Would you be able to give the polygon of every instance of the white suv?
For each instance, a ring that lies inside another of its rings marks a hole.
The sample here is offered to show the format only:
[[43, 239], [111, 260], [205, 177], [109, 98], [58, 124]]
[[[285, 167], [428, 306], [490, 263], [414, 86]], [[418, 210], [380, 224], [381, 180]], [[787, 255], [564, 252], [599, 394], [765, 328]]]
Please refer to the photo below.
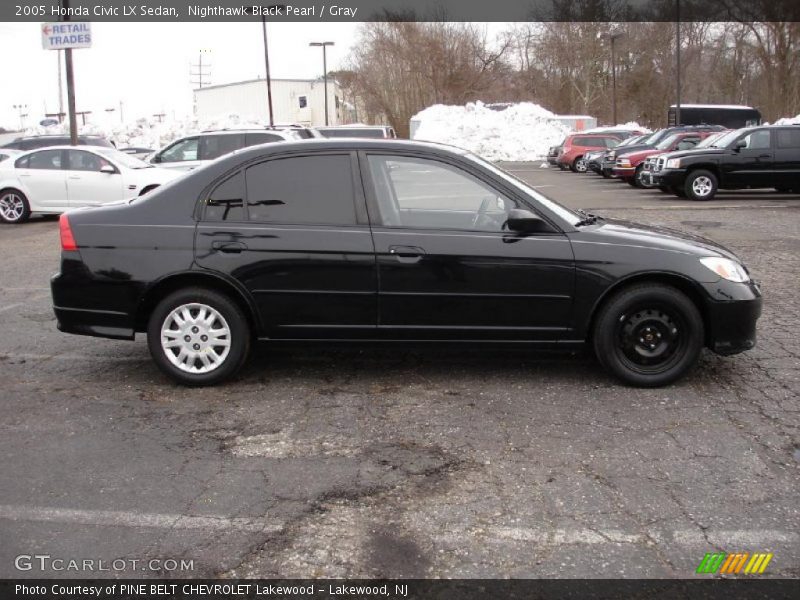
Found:
[[164, 168], [183, 170], [191, 170], [221, 156], [242, 148], [266, 143], [297, 140], [302, 138], [296, 132], [288, 130], [262, 128], [260, 129], [231, 129], [212, 131], [207, 131], [178, 139], [152, 155], [148, 161], [152, 164]]

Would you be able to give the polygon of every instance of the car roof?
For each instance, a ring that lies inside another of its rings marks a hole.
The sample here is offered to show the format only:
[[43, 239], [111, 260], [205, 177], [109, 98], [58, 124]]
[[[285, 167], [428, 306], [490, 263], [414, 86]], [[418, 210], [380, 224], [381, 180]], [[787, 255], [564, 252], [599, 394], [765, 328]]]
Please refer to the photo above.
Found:
[[433, 142], [395, 139], [361, 138], [356, 137], [352, 138], [312, 138], [300, 140], [292, 140], [286, 143], [269, 143], [243, 148], [229, 154], [240, 159], [272, 154], [292, 153], [309, 150], [345, 150], [356, 151], [360, 150], [371, 151], [379, 150], [394, 151], [409, 151], [432, 150], [459, 155], [465, 155], [470, 153], [468, 150], [455, 146]]
[[[51, 139], [60, 138], [69, 139], [71, 135], [67, 134], [45, 134], [41, 135], [19, 136], [12, 141], [20, 141], [42, 139]], [[80, 134], [76, 137], [85, 139], [89, 138], [106, 139], [104, 136], [96, 134]]]

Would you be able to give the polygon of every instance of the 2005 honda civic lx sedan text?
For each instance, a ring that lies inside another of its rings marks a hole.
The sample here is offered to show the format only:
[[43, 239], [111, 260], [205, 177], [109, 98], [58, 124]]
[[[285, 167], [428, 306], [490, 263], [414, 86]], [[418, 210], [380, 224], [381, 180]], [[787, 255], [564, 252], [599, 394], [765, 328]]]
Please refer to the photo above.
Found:
[[408, 141], [343, 139], [302, 141], [252, 147], [227, 155], [142, 197], [112, 205], [69, 212], [61, 217], [62, 270], [51, 279], [54, 307], [60, 331], [128, 340], [145, 331], [153, 359], [166, 374], [187, 385], [215, 384], [230, 376], [244, 363], [253, 340], [403, 341], [476, 343], [503, 342], [572, 350], [589, 345], [606, 368], [630, 385], [657, 386], [672, 382], [692, 368], [704, 346], [725, 356], [753, 348], [762, 294], [734, 253], [708, 240], [672, 230], [607, 219], [566, 209], [490, 163], [457, 148]]

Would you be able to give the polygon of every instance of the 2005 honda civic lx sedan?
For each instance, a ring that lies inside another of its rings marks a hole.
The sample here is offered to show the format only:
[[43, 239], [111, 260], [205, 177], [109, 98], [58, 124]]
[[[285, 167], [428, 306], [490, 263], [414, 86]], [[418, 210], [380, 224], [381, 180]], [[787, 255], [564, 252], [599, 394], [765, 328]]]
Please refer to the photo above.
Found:
[[187, 385], [213, 384], [228, 378], [244, 363], [253, 340], [397, 341], [478, 343], [507, 342], [551, 349], [593, 348], [600, 362], [622, 381], [641, 386], [662, 386], [684, 375], [696, 362], [703, 346], [725, 356], [753, 348], [762, 293], [736, 255], [711, 241], [677, 231], [613, 220], [567, 209], [492, 164], [457, 148], [409, 141], [340, 139], [303, 141], [250, 147], [219, 159], [140, 198], [103, 207], [71, 211], [61, 217], [62, 269], [52, 280], [52, 296], [60, 331], [127, 340], [145, 331], [153, 359], [166, 374]]

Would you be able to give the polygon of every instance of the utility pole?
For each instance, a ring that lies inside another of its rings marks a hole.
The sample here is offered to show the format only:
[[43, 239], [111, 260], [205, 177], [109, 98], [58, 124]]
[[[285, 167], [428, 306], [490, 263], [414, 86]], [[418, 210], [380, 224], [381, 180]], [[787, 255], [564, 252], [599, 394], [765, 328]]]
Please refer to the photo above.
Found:
[[[76, 146], [78, 141], [75, 102], [74, 79], [74, 74], [71, 48], [64, 49], [65, 55], [65, 62], [67, 93], [67, 100], [69, 116], [70, 140], [71, 145]], [[69, 6], [69, 0], [61, 0], [62, 6], [65, 10], [63, 20], [68, 22], [70, 19], [68, 12]]]
[[267, 12], [279, 13], [287, 7], [285, 5], [275, 4], [267, 7], [261, 14], [263, 39], [264, 58], [265, 64], [265, 73], [267, 89], [267, 103], [269, 122], [270, 127], [274, 127], [273, 103], [272, 99], [271, 78], [268, 47], [266, 16]]
[[163, 117], [164, 117], [166, 113], [162, 112], [160, 113], [156, 113], [152, 115], [157, 118], [159, 123], [160, 123], [163, 121]]
[[[190, 70], [190, 83], [197, 88], [201, 90], [204, 85], [210, 84], [211, 68], [210, 56], [206, 64], [204, 66], [203, 57], [205, 55], [210, 55], [210, 50], [206, 49], [199, 49], [198, 63], [190, 65], [192, 69], [196, 69], [196, 71]], [[194, 96], [194, 113], [197, 114], [197, 105], [196, 96]], [[203, 69], [207, 66], [207, 71]]]
[[124, 122], [123, 111], [123, 101], [120, 100], [119, 105], [120, 117], [120, 121], [123, 122]]
[[[62, 51], [58, 49], [57, 53], [58, 75], [58, 113], [63, 115], [64, 111], [63, 100], [62, 71]], [[59, 117], [59, 121], [63, 120], [63, 117]]]
[[20, 130], [24, 129], [24, 118], [28, 116], [28, 113], [22, 111], [27, 111], [29, 105], [25, 104], [13, 104], [13, 108], [18, 111], [19, 120], [20, 124]]
[[616, 64], [615, 41], [625, 35], [623, 32], [618, 32], [614, 33], [609, 33], [608, 37], [610, 41], [611, 53], [612, 81], [612, 117], [614, 126], [618, 123], [617, 114], [617, 102], [616, 79]]
[[325, 42], [313, 42], [309, 43], [309, 46], [314, 47], [322, 47], [323, 53], [323, 70], [324, 92], [324, 101], [325, 123], [326, 127], [329, 123], [328, 112], [328, 102], [327, 79], [327, 73], [326, 50], [327, 46], [333, 46], [335, 42], [327, 41]]
[[675, 121], [675, 125], [681, 125], [681, 64], [680, 60], [681, 54], [680, 18], [680, 0], [676, 0], [676, 100]]

